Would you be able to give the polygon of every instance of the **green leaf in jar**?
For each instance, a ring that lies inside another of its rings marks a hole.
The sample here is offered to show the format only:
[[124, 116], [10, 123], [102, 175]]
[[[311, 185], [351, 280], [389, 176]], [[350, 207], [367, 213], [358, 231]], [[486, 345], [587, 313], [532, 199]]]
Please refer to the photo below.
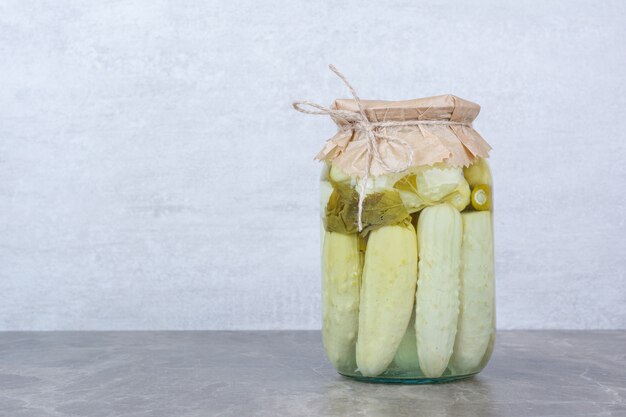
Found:
[[358, 202], [358, 196], [356, 191], [352, 190], [355, 196], [350, 193], [343, 194], [339, 187], [335, 187], [328, 201], [325, 212], [325, 227], [327, 231], [349, 234], [357, 232], [356, 217], [356, 213]]
[[[394, 225], [410, 221], [410, 216], [397, 190], [384, 190], [384, 191], [367, 195], [364, 199], [362, 217], [363, 228], [362, 235], [366, 235], [370, 232], [386, 225]], [[326, 208], [326, 229], [330, 231], [350, 234], [357, 233], [358, 217], [358, 192], [349, 186], [333, 183], [334, 188]]]

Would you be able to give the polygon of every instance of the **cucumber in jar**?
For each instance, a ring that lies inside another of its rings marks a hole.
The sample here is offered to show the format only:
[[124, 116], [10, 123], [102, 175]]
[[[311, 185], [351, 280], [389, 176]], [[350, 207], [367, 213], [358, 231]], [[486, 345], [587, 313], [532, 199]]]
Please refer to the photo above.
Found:
[[363, 271], [359, 318], [359, 327], [356, 351], [358, 370], [365, 376], [377, 376], [384, 372], [394, 358], [405, 332], [411, 316], [417, 277], [417, 242], [415, 230], [411, 224], [406, 224], [381, 227], [371, 232], [367, 244]]
[[493, 239], [491, 213], [487, 211], [462, 213], [463, 229], [463, 234], [460, 277], [460, 312], [457, 332], [451, 364], [451, 368], [455, 373], [464, 374], [477, 372], [482, 360], [486, 353], [494, 331], [495, 307], [494, 280]]

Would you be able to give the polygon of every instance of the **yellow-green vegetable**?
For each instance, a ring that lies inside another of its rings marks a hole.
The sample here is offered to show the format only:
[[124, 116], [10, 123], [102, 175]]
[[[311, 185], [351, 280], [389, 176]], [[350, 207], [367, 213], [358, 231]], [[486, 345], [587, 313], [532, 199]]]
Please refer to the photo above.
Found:
[[474, 209], [480, 211], [489, 210], [491, 207], [491, 199], [492, 201], [490, 186], [483, 184], [475, 186], [471, 193], [471, 204]]
[[416, 309], [415, 326], [419, 364], [423, 374], [428, 377], [440, 377], [446, 369], [452, 352], [456, 333], [459, 310], [459, 274], [461, 258], [462, 222], [460, 213], [450, 205], [445, 203], [426, 208], [420, 213], [417, 232], [419, 248], [419, 274], [415, 305]]
[[360, 287], [362, 262], [357, 235], [353, 234], [349, 235], [331, 232], [325, 233], [322, 261], [323, 287], [323, 341], [326, 353], [329, 359], [337, 369], [353, 372], [355, 368], [355, 349], [358, 326]]
[[460, 285], [460, 312], [454, 350], [450, 364], [452, 370], [458, 374], [464, 374], [476, 372], [486, 352], [494, 330], [494, 270], [492, 220], [490, 212], [471, 212], [462, 214], [463, 228], [463, 236], [461, 256]]
[[417, 275], [417, 242], [415, 230], [409, 222], [405, 225], [385, 226], [371, 232], [368, 239], [363, 270], [360, 300], [359, 325], [356, 353], [358, 369], [363, 376], [376, 376], [384, 372], [394, 358], [408, 325], [412, 312]]

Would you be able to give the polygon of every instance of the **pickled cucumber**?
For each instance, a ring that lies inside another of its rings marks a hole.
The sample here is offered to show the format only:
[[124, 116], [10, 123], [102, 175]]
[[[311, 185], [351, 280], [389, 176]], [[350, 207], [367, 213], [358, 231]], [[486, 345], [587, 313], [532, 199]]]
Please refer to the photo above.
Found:
[[494, 270], [492, 220], [490, 212], [471, 212], [462, 214], [463, 226], [463, 234], [460, 277], [460, 312], [457, 332], [451, 364], [452, 371], [461, 374], [476, 372], [486, 351], [494, 329]]
[[357, 236], [331, 232], [327, 232], [324, 239], [323, 260], [323, 341], [326, 353], [329, 359], [338, 370], [353, 370], [355, 366], [355, 348], [358, 326], [360, 288], [362, 264]]
[[415, 229], [410, 225], [385, 226], [371, 232], [368, 239], [363, 270], [356, 355], [358, 370], [365, 376], [376, 376], [384, 372], [394, 358], [408, 325], [412, 312], [417, 275], [417, 242]]
[[415, 305], [416, 309], [415, 329], [420, 367], [426, 377], [440, 377], [445, 370], [452, 353], [456, 333], [459, 310], [459, 275], [461, 259], [462, 222], [460, 213], [450, 205], [445, 203], [424, 209], [421, 213], [418, 222], [419, 266], [419, 274]]

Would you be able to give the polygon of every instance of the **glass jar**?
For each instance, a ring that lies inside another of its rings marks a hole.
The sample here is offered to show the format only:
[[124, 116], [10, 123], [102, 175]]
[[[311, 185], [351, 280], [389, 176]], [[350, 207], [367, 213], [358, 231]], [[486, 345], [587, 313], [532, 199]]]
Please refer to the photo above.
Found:
[[[476, 158], [466, 168], [440, 163], [413, 167], [402, 173], [391, 173], [361, 178], [348, 175], [329, 160], [325, 163], [321, 179], [323, 309], [323, 342], [327, 356], [340, 374], [362, 380], [378, 382], [424, 383], [449, 381], [474, 375], [484, 368], [492, 352], [495, 336], [495, 317], [492, 176], [485, 158]], [[357, 231], [358, 199], [363, 189], [366, 193], [362, 203], [362, 231]]]

